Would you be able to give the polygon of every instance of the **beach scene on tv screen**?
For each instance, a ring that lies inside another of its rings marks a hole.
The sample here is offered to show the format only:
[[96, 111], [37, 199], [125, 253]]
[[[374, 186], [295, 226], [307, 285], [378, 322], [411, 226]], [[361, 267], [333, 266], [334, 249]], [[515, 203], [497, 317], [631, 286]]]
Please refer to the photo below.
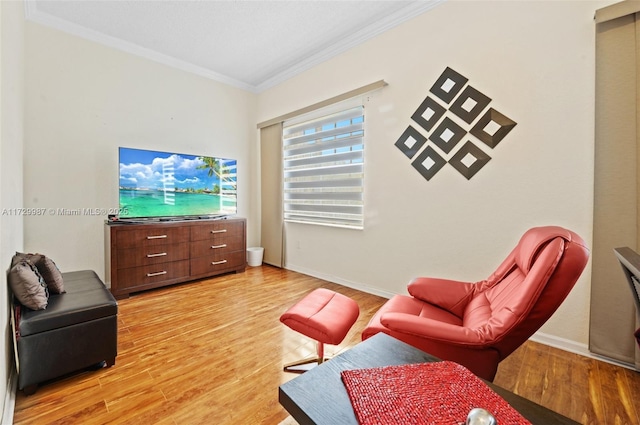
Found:
[[119, 148], [119, 196], [120, 216], [133, 218], [146, 217], [202, 216], [228, 214], [235, 214], [237, 198], [236, 161], [219, 158], [125, 148]]

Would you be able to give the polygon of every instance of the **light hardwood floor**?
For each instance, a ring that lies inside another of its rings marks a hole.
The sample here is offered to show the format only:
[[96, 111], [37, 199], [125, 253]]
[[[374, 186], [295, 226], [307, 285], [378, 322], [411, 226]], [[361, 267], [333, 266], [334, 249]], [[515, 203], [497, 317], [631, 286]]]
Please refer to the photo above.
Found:
[[[13, 424], [219, 424], [278, 424], [289, 415], [278, 403], [278, 386], [298, 375], [282, 372], [282, 364], [314, 354], [315, 344], [280, 323], [279, 315], [314, 288], [327, 287], [354, 298], [361, 307], [360, 317], [341, 345], [327, 347], [327, 355], [336, 354], [358, 343], [361, 331], [385, 299], [293, 272], [266, 266], [249, 268], [245, 272], [141, 293], [119, 301], [119, 326], [118, 355], [114, 368], [79, 373], [42, 385], [35, 395], [27, 397], [18, 392]], [[640, 373], [528, 341], [500, 365], [495, 383], [584, 424], [640, 424]]]

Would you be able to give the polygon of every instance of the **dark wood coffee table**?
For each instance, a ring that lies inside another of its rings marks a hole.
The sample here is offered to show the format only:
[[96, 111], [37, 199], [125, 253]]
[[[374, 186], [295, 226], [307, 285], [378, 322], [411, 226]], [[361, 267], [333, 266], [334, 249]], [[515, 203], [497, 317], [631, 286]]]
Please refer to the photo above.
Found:
[[[387, 335], [380, 333], [359, 344], [347, 351], [295, 378], [279, 387], [279, 401], [297, 422], [302, 425], [312, 424], [321, 425], [341, 425], [358, 424], [348, 395], [341, 379], [341, 371], [345, 370], [438, 361], [439, 359]], [[506, 390], [489, 383], [489, 386], [534, 425], [569, 424], [578, 424], [578, 423]]]

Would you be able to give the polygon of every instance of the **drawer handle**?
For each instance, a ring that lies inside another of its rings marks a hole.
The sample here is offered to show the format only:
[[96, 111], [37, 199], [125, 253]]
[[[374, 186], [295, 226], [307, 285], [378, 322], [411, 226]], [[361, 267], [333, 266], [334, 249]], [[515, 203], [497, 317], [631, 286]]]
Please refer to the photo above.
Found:
[[147, 257], [149, 258], [165, 256], [168, 254], [165, 252], [161, 253], [151, 254], [147, 254]]
[[220, 233], [226, 233], [227, 231], [227, 229], [223, 229], [219, 230], [211, 230], [212, 235], [213, 234]]
[[216, 261], [210, 263], [213, 265], [217, 265], [227, 263], [227, 260], [220, 260], [222, 261]]
[[219, 245], [215, 245], [211, 246], [211, 249], [215, 249], [228, 247], [227, 246], [227, 244], [223, 244]]
[[167, 271], [160, 271], [162, 272], [151, 273], [147, 273], [146, 277], [152, 277], [167, 274]]
[[145, 237], [149, 240], [156, 239], [160, 239], [167, 238], [167, 237], [166, 233], [165, 235], [151, 236], [149, 236]]

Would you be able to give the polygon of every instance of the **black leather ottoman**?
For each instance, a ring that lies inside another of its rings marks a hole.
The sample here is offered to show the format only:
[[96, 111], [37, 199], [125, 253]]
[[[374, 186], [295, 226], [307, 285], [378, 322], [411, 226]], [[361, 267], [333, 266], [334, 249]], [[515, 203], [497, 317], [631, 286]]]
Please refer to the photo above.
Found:
[[85, 270], [66, 273], [62, 273], [66, 293], [50, 295], [48, 305], [45, 310], [33, 310], [20, 306], [14, 306], [16, 349], [17, 347], [18, 388], [28, 395], [35, 392], [39, 383], [104, 362], [109, 367], [115, 364], [117, 353], [117, 302], [94, 271]]

